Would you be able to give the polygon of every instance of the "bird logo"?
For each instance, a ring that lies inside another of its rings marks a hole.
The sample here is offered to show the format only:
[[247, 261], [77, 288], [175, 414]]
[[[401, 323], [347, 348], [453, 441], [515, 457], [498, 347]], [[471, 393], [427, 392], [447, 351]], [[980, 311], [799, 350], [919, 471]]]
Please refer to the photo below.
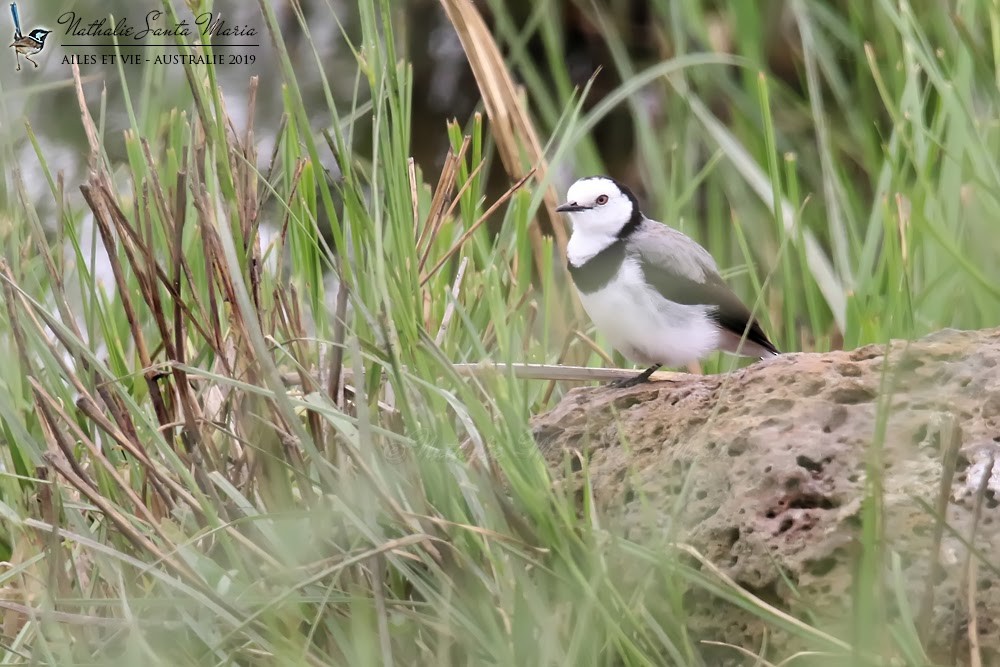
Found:
[[52, 31], [42, 28], [35, 28], [26, 35], [22, 33], [16, 1], [12, 2], [10, 6], [15, 29], [14, 40], [10, 45], [15, 51], [17, 65], [16, 70], [21, 71], [20, 58], [21, 54], [37, 68], [39, 64], [30, 57], [38, 54], [43, 50], [46, 38]]

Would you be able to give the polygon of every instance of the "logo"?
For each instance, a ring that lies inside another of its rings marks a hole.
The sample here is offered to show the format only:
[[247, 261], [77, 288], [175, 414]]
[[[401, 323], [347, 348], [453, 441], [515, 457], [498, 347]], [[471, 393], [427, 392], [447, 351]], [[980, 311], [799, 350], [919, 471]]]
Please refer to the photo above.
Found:
[[[243, 49], [260, 47], [258, 41], [259, 29], [256, 25], [228, 23], [221, 14], [208, 11], [171, 22], [162, 10], [150, 10], [144, 17], [145, 26], [131, 24], [127, 17], [120, 17], [113, 25], [106, 17], [90, 21], [72, 11], [63, 12], [56, 21], [70, 41], [57, 45], [62, 49], [113, 47], [136, 48], [141, 47], [166, 48], [186, 46], [190, 48]], [[172, 53], [161, 53], [148, 56], [132, 51], [121, 54], [121, 62], [126, 65], [155, 64], [254, 65], [255, 54], [246, 52], [212, 53], [197, 51], [180, 54]], [[40, 65], [31, 56], [37, 56], [45, 47], [46, 39], [54, 31], [38, 26], [26, 34], [22, 30], [17, 1], [9, 3], [14, 25], [14, 40], [9, 46], [15, 50], [16, 68], [20, 72], [22, 56], [36, 68]], [[115, 65], [117, 56], [113, 53], [71, 53], [63, 55], [62, 64], [91, 65]], [[101, 42], [93, 41], [77, 43], [79, 37], [101, 38]]]
[[21, 67], [20, 59], [22, 55], [37, 68], [38, 64], [31, 56], [39, 54], [44, 49], [46, 37], [53, 31], [42, 28], [34, 28], [26, 35], [22, 32], [18, 10], [16, 2], [11, 2], [10, 7], [14, 24], [14, 40], [9, 46], [15, 50], [15, 56], [17, 65], [15, 70], [20, 71]]

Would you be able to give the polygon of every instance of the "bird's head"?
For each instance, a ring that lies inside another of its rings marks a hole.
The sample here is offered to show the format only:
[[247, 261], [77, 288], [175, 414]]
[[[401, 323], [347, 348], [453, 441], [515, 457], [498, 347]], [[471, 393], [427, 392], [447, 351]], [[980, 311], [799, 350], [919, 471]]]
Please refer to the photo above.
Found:
[[40, 28], [36, 28], [29, 33], [29, 37], [30, 37], [44, 44], [46, 38], [52, 31]]
[[620, 236], [627, 226], [638, 224], [643, 218], [636, 197], [626, 186], [609, 177], [603, 176], [593, 176], [580, 179], [573, 183], [567, 192], [567, 201], [555, 210], [569, 214], [574, 231], [579, 233], [613, 237]]

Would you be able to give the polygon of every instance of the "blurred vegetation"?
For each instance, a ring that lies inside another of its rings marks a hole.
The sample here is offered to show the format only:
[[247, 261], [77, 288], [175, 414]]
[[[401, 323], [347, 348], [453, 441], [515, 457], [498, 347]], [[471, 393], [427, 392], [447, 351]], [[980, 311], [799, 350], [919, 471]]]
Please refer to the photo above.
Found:
[[[576, 176], [608, 172], [634, 186], [649, 213], [704, 242], [783, 349], [812, 351], [918, 336], [943, 327], [996, 326], [1000, 312], [999, 5], [985, 0], [948, 3], [780, 1], [482, 2], [488, 32], [466, 22], [472, 3], [358, 1], [356, 6], [260, 2], [262, 39], [274, 53], [266, 82], [245, 80], [238, 104], [218, 85], [223, 69], [186, 64], [181, 87], [164, 85], [154, 67], [116, 81], [111, 94], [60, 69], [60, 122], [80, 128], [87, 174], [69, 178], [50, 162], [47, 138], [28, 125], [4, 128], [0, 271], [0, 440], [0, 664], [417, 664], [716, 665], [767, 649], [711, 646], [688, 632], [685, 601], [693, 589], [748, 610], [806, 651], [785, 664], [951, 665], [956, 647], [930, 645], [905, 609], [889, 614], [881, 598], [901, 593], [885, 570], [893, 554], [880, 535], [878, 466], [867, 471], [872, 491], [859, 531], [856, 598], [845, 603], [853, 622], [835, 625], [808, 607], [779, 611], [691, 558], [680, 531], [651, 546], [622, 540], [592, 509], [555, 486], [533, 443], [528, 418], [552, 405], [573, 383], [518, 379], [505, 363], [614, 365], [573, 300], [551, 203]], [[260, 152], [254, 119], [259, 100], [280, 110], [269, 150]], [[52, 88], [23, 84], [17, 91], [27, 113], [53, 103]], [[316, 26], [336, 26], [337, 64], [311, 36]], [[448, 75], [453, 94], [433, 98], [433, 83]], [[712, 358], [703, 369], [725, 372], [733, 361]]]

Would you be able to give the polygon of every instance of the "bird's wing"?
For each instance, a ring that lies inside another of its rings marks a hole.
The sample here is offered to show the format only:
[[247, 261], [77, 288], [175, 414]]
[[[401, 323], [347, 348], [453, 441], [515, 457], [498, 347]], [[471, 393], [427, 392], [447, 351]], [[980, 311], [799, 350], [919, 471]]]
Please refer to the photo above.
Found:
[[747, 339], [778, 355], [778, 351], [749, 310], [721, 278], [714, 260], [708, 251], [684, 234], [655, 221], [646, 220], [630, 239], [633, 250], [646, 280], [665, 298], [679, 304], [708, 306], [710, 315], [723, 328], [741, 337], [746, 333]]

